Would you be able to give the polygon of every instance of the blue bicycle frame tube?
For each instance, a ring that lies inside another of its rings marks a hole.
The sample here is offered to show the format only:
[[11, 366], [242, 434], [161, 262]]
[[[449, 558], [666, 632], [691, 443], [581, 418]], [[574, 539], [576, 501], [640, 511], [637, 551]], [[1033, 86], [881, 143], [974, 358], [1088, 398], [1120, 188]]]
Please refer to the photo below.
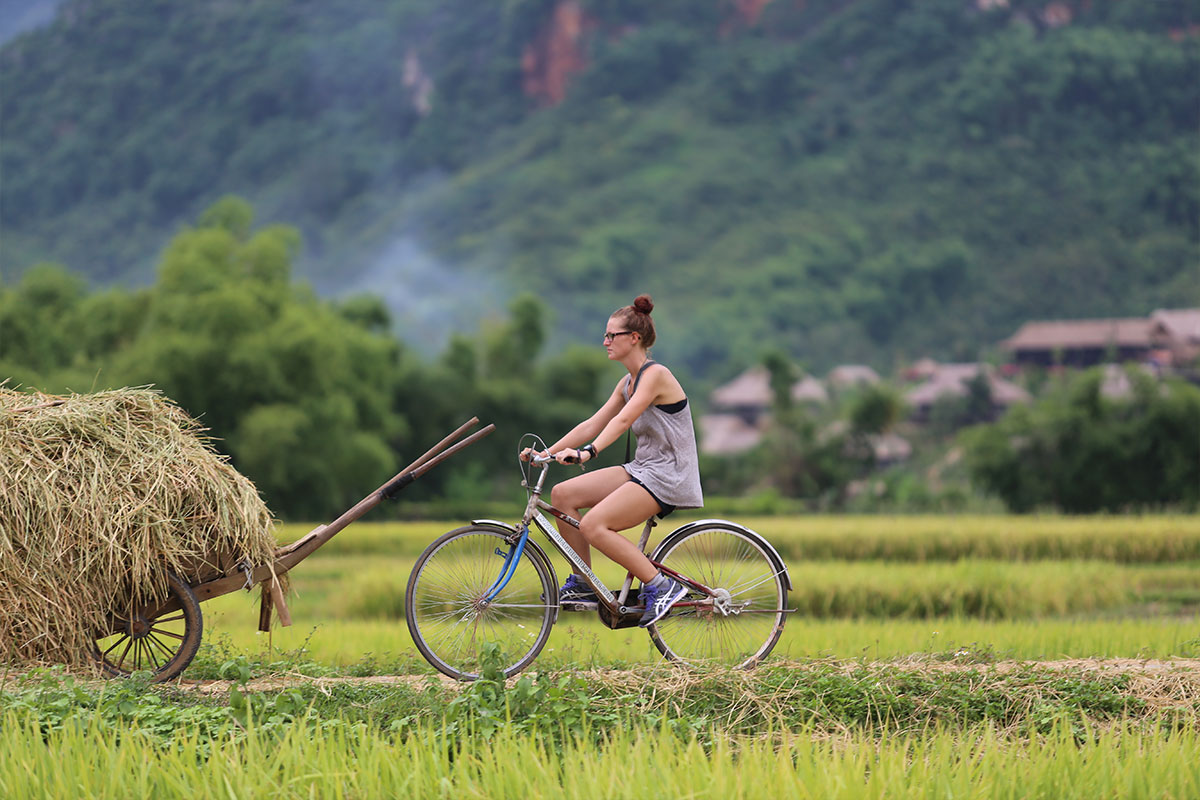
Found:
[[520, 536], [516, 544], [511, 547], [507, 555], [499, 577], [489, 590], [484, 599], [490, 602], [501, 592], [510, 581], [515, 571], [517, 565], [523, 553], [529, 534], [528, 526], [522, 525]]

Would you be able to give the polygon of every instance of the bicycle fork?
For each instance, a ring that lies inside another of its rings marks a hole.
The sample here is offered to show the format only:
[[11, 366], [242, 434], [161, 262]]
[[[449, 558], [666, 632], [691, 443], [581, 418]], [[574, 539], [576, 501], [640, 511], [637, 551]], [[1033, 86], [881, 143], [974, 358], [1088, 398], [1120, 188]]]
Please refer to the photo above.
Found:
[[486, 593], [483, 599], [485, 603], [490, 602], [505, 588], [510, 581], [523, 554], [525, 546], [529, 536], [529, 526], [522, 524], [517, 541], [511, 545], [506, 555], [497, 547], [495, 553], [503, 556], [505, 560], [499, 576]]

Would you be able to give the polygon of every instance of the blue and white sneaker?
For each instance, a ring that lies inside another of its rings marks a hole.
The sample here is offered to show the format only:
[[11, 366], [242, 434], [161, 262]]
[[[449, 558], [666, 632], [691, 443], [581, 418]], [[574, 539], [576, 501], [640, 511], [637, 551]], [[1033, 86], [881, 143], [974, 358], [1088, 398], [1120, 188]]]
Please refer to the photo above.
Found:
[[645, 609], [639, 622], [639, 626], [645, 628], [655, 623], [667, 615], [673, 605], [685, 597], [688, 591], [685, 586], [667, 576], [666, 583], [658, 587], [647, 584], [642, 587], [640, 596]]
[[560, 605], [567, 604], [574, 606], [585, 603], [598, 604], [598, 597], [592, 588], [578, 576], [572, 573], [559, 590], [558, 598]]

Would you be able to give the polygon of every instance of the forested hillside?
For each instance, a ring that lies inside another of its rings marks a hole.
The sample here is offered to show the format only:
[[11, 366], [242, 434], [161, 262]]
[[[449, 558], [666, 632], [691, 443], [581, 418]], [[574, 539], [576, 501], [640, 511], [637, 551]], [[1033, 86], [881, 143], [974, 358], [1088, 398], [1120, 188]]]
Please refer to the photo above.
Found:
[[[169, 238], [222, 194], [247, 197], [263, 220], [295, 224], [304, 233], [299, 266], [321, 292], [369, 288], [411, 304], [441, 285], [441, 298], [483, 314], [504, 313], [509, 297], [531, 289], [556, 310], [555, 348], [571, 338], [593, 341], [607, 312], [642, 290], [655, 293], [664, 334], [658, 355], [699, 377], [722, 378], [777, 346], [814, 370], [848, 359], [888, 366], [900, 358], [974, 356], [1028, 318], [1128, 315], [1199, 303], [1197, 132], [1200, 122], [1200, 3], [995, 0], [811, 0], [807, 2], [472, 0], [259, 0], [242, 3], [156, 0], [70, 0], [51, 26], [19, 36], [0, 49], [0, 275], [9, 282], [38, 261], [57, 261], [97, 282], [148, 282]], [[401, 340], [429, 336], [429, 308], [398, 314]], [[446, 316], [444, 328], [474, 324]]]

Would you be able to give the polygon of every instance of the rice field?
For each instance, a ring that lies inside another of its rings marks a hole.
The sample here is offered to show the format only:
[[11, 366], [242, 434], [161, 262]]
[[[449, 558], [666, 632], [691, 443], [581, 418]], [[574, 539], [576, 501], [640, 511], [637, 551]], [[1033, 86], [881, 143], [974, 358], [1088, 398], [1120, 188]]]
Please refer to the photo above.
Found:
[[[1170, 658], [1200, 658], [1200, 617], [1160, 619], [1013, 621], [991, 622], [957, 618], [932, 621], [826, 620], [790, 619], [772, 658], [791, 660], [815, 658], [864, 658], [885, 661], [920, 655], [948, 658], [1043, 660], [1103, 658], [1159, 659]], [[433, 674], [414, 648], [403, 621], [306, 621], [268, 635], [254, 631], [254, 614], [247, 612], [207, 618], [213, 622], [205, 640], [223, 656], [242, 654], [272, 661], [293, 657], [302, 648], [302, 660], [337, 668], [360, 667], [371, 672]], [[620, 667], [661, 661], [661, 657], [644, 631], [628, 629], [613, 632], [592, 619], [560, 620], [534, 667], [541, 669]]]
[[[1096, 516], [1078, 517], [1055, 516], [963, 515], [888, 516], [874, 515], [807, 515], [791, 516], [737, 517], [737, 521], [767, 537], [793, 565], [803, 560], [943, 561], [970, 558], [1015, 561], [1090, 559], [1123, 563], [1162, 563], [1200, 560], [1200, 518], [1195, 515]], [[463, 522], [360, 522], [328, 544], [321, 552], [342, 555], [417, 555], [432, 539]], [[283, 524], [278, 535], [284, 542], [300, 538], [312, 525]], [[656, 529], [659, 536], [693, 518], [680, 513]]]
[[[786, 554], [793, 583], [787, 627], [767, 664], [751, 673], [697, 674], [665, 664], [643, 630], [607, 630], [593, 614], [563, 613], [538, 661], [522, 680], [450, 686], [417, 655], [403, 619], [403, 593], [411, 566], [426, 544], [458, 523], [358, 522], [290, 574], [293, 627], [257, 634], [258, 593], [227, 595], [205, 603], [205, 642], [182, 687], [152, 689], [129, 682], [85, 689], [25, 676], [20, 691], [0, 687], [0, 797], [261, 796], [632, 797], [655, 791], [690, 797], [778, 797], [1191, 798], [1200, 794], [1200, 518], [1166, 516], [1133, 518], [982, 517], [766, 518], [746, 521]], [[598, 558], [595, 571], [611, 586], [624, 572]], [[293, 525], [279, 531], [281, 542], [297, 539], [313, 526]], [[560, 580], [566, 564], [552, 555]]]
[[[773, 655], [783, 658], [905, 658], [915, 654], [946, 655], [967, 652], [990, 658], [1020, 659], [1200, 657], [1200, 558], [1180, 561], [1176, 556], [1200, 545], [1200, 519], [1194, 517], [1090, 518], [940, 517], [796, 517], [747, 520], [783, 552], [816, 554], [807, 558], [787, 557], [793, 585], [789, 606], [796, 608]], [[403, 617], [403, 593], [414, 559], [427, 544], [456, 523], [359, 523], [343, 532], [293, 572], [290, 605], [296, 625], [267, 635], [256, 633], [257, 595], [230, 595], [206, 603], [206, 638], [236, 652], [256, 655], [304, 650], [307, 659], [337, 668], [368, 660], [419, 673], [427, 669], [412, 645]], [[606, 629], [592, 614], [563, 614], [536, 666], [544, 668], [637, 664], [661, 658], [643, 631]], [[622, 581], [623, 570], [597, 557], [595, 570], [610, 587]], [[296, 525], [281, 529], [280, 540], [300, 538], [312, 526]], [[1011, 559], [999, 558], [1006, 536], [1012, 539]], [[560, 579], [565, 577], [566, 562], [551, 556]], [[831, 558], [831, 542], [838, 542], [846, 558]], [[1055, 554], [1031, 560], [1023, 557], [1036, 551]], [[1088, 531], [1109, 544], [1101, 547], [1088, 539]], [[906, 554], [889, 561], [881, 553]]]

